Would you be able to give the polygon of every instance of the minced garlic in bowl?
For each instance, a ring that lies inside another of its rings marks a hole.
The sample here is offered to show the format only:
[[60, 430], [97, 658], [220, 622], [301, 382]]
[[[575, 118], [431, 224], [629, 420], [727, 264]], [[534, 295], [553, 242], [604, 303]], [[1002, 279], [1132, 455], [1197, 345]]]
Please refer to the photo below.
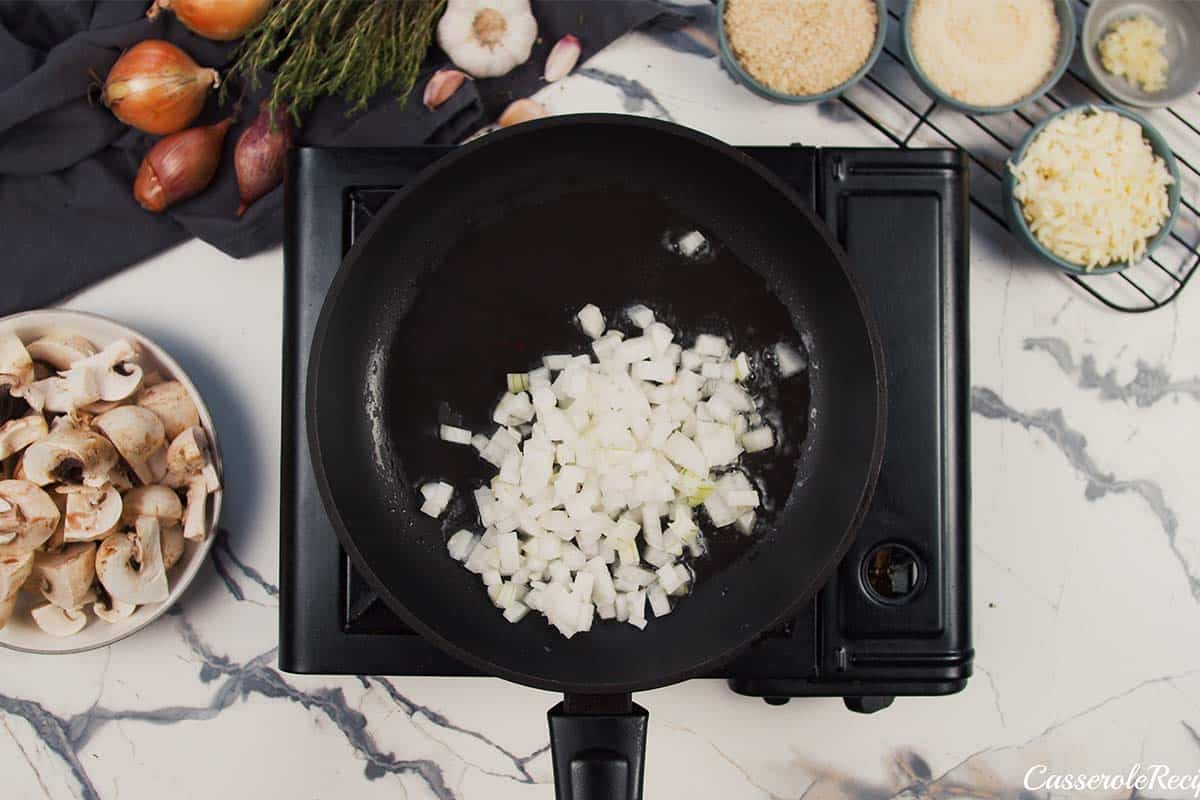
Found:
[[1123, 77], [1131, 83], [1139, 85], [1144, 92], [1160, 92], [1167, 88], [1169, 63], [1164, 51], [1167, 39], [1167, 30], [1145, 15], [1124, 18], [1115, 23], [1100, 40], [1097, 46], [1103, 68], [1111, 74]]

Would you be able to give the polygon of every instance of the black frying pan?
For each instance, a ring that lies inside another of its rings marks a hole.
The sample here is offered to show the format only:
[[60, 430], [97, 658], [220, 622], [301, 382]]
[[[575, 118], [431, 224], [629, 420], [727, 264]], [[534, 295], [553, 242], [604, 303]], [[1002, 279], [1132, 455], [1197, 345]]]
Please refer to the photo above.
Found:
[[[347, 258], [332, 285], [317, 327], [308, 374], [309, 441], [326, 510], [355, 566], [399, 617], [444, 650], [483, 671], [567, 696], [550, 714], [557, 790], [563, 798], [640, 798], [646, 715], [628, 693], [669, 684], [715, 668], [809, 601], [845, 553], [869, 503], [882, 454], [885, 384], [879, 338], [833, 237], [788, 188], [749, 157], [707, 136], [665, 123], [623, 116], [591, 115], [527, 123], [473, 142], [439, 161], [391, 200]], [[759, 455], [756, 465], [778, 505], [751, 539], [726, 530], [712, 536], [692, 594], [642, 632], [627, 625], [598, 621], [591, 632], [566, 641], [535, 613], [510, 626], [491, 605], [478, 578], [447, 556], [446, 535], [474, 522], [470, 490], [492, 476], [473, 449], [438, 442], [437, 423], [450, 420], [490, 432], [488, 419], [509, 371], [526, 370], [548, 351], [586, 351], [586, 341], [571, 325], [574, 310], [591, 301], [609, 314], [636, 300], [651, 306], [681, 333], [723, 332], [751, 352], [781, 340], [804, 343], [813, 365], [805, 376], [776, 384], [774, 401], [782, 410], [781, 453]], [[420, 482], [442, 477], [457, 487], [456, 504], [437, 522], [418, 513]], [[716, 246], [709, 259], [689, 260], [665, 247], [662, 238], [698, 227]]]

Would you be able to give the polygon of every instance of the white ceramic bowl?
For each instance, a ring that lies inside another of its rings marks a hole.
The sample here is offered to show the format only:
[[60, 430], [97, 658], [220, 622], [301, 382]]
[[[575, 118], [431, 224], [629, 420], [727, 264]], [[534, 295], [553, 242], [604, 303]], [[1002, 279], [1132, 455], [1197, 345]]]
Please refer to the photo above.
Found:
[[[186, 541], [184, 554], [169, 572], [170, 596], [164, 603], [141, 606], [127, 619], [114, 624], [98, 619], [88, 609], [89, 623], [85, 629], [73, 636], [60, 638], [47, 634], [35, 625], [30, 616], [31, 598], [23, 590], [12, 618], [0, 634], [0, 647], [38, 654], [57, 654], [78, 653], [106, 646], [137, 632], [162, 615], [186, 590], [199, 570], [212, 547], [221, 509], [223, 490], [210, 494], [207, 515], [209, 534], [202, 542]], [[101, 348], [122, 337], [139, 346], [143, 353], [143, 365], [148, 371], [157, 369], [166, 379], [179, 381], [186, 387], [199, 412], [200, 423], [209, 437], [211, 452], [219, 474], [223, 474], [218, 438], [209, 412], [201, 396], [184, 371], [169, 354], [144, 335], [106, 318], [78, 311], [52, 309], [27, 312], [0, 318], [0, 334], [14, 333], [25, 343], [53, 331], [65, 331], [83, 336]]]

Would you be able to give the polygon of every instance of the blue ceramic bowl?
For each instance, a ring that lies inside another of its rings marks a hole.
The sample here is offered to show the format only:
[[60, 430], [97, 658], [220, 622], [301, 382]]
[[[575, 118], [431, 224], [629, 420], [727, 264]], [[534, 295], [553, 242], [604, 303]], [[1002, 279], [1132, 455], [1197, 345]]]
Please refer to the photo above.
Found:
[[1074, 14], [1070, 0], [1053, 0], [1060, 27], [1057, 58], [1053, 69], [1047, 78], [1030, 94], [1014, 103], [1002, 106], [977, 106], [959, 101], [945, 93], [932, 83], [921, 69], [913, 53], [911, 38], [911, 22], [916, 1], [910, 0], [902, 22], [902, 43], [905, 59], [913, 77], [926, 94], [940, 103], [966, 114], [977, 115], [997, 114], [1012, 111], [1038, 99], [1053, 87], [1063, 75], [1068, 67], [1074, 51], [1076, 27]]
[[[1088, 109], [1111, 111], [1137, 122], [1141, 127], [1145, 138], [1150, 144], [1153, 151], [1162, 158], [1174, 181], [1168, 190], [1169, 215], [1158, 232], [1147, 242], [1146, 257], [1162, 243], [1170, 233], [1178, 213], [1181, 200], [1180, 189], [1180, 174], [1175, 158], [1166, 141], [1146, 120], [1133, 112], [1113, 105], [1096, 104], [1067, 107], [1047, 118], [1030, 130], [1014, 152], [1011, 161], [1015, 164], [1020, 162], [1031, 143], [1050, 122], [1070, 112]], [[1128, 267], [1131, 262], [1118, 262], [1089, 270], [1078, 264], [1066, 260], [1050, 252], [1032, 233], [1022, 214], [1020, 203], [1014, 196], [1016, 179], [1006, 166], [1003, 185], [1003, 207], [1011, 231], [1028, 249], [1048, 262], [1068, 272], [1081, 275], [1098, 275], [1118, 272]]]
[[858, 71], [843, 83], [823, 93], [810, 95], [796, 95], [783, 93], [770, 88], [758, 81], [748, 73], [734, 55], [726, 34], [724, 19], [727, 0], [718, 0], [717, 10], [720, 54], [727, 71], [740, 83], [762, 97], [781, 103], [797, 104], [822, 102], [837, 97], [858, 81], [870, 70], [877, 60], [883, 48], [887, 29], [888, 13], [886, 0], [875, 0], [878, 21], [874, 45], [866, 61]]

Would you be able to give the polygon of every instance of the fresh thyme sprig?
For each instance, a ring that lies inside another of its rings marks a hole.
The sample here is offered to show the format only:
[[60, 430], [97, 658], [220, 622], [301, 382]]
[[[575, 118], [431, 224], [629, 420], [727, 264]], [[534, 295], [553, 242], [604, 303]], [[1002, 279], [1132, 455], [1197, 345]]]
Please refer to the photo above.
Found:
[[272, 105], [287, 107], [299, 125], [303, 114], [321, 97], [339, 95], [358, 112], [383, 88], [390, 85], [402, 103], [412, 90], [446, 0], [277, 0], [263, 20], [247, 33], [234, 54], [230, 71], [252, 89], [258, 84], [260, 70], [276, 73], [270, 99]]

